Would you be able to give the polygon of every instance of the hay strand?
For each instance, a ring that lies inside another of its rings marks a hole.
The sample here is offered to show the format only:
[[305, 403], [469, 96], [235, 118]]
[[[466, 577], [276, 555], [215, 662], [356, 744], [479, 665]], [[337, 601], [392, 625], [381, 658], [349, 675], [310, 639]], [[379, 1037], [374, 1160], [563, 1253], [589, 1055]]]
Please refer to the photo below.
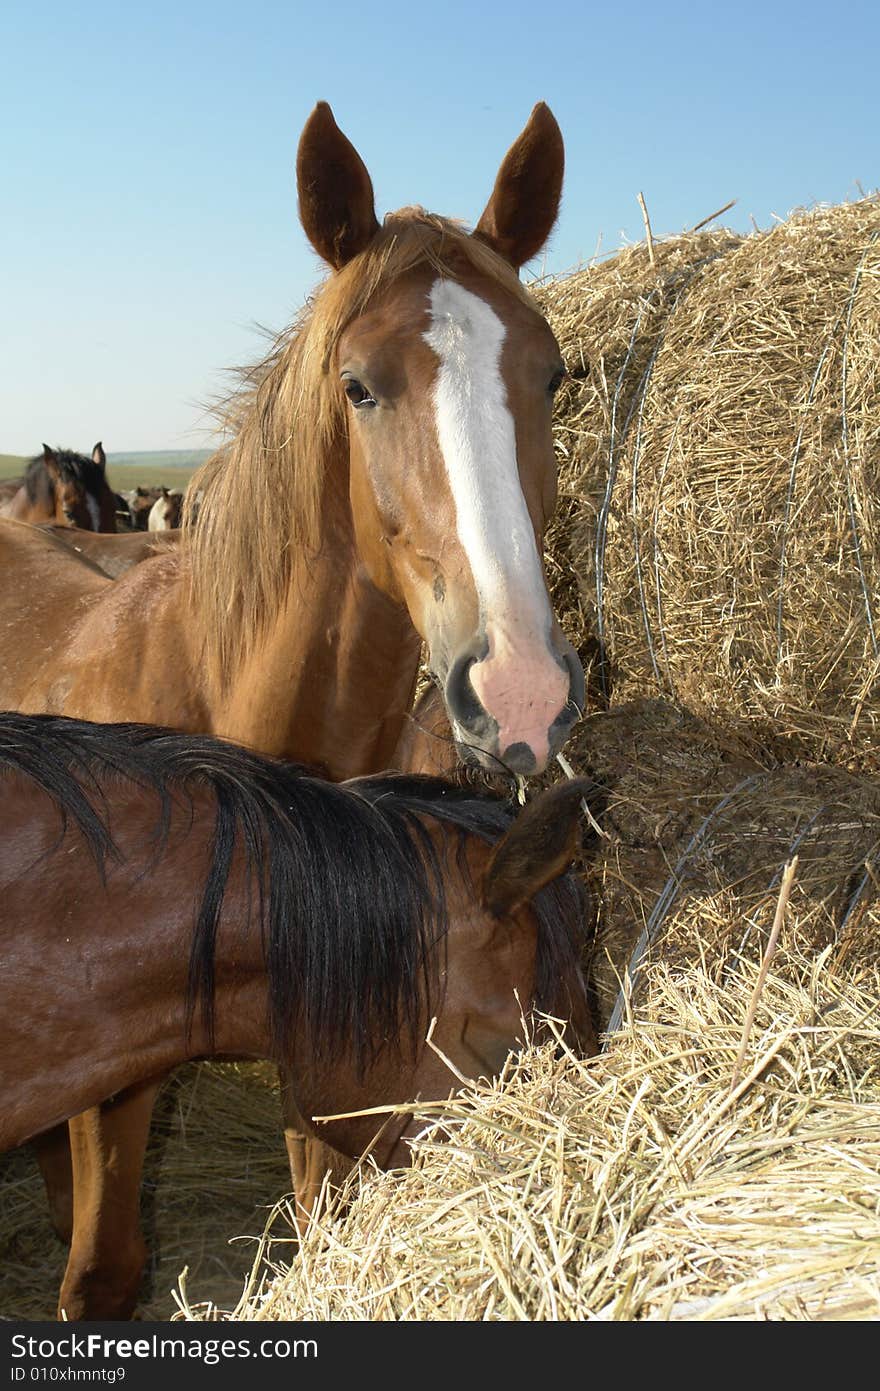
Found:
[[779, 937], [797, 865], [797, 856], [795, 855], [785, 864], [773, 923], [754, 988], [749, 1003], [743, 1027], [742, 1037], [733, 1070], [730, 1087], [731, 1095], [736, 1091], [758, 1002]]

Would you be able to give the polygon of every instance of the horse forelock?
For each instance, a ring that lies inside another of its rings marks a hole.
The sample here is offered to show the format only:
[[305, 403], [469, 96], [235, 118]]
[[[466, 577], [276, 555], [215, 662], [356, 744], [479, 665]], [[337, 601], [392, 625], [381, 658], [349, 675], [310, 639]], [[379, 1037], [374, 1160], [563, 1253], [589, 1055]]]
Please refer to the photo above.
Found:
[[[316, 551], [320, 542], [321, 502], [329, 469], [348, 439], [345, 401], [330, 373], [336, 348], [344, 330], [403, 275], [423, 264], [454, 280], [469, 270], [533, 307], [535, 303], [511, 266], [460, 224], [416, 206], [388, 214], [369, 247], [321, 284], [292, 326], [276, 338], [261, 361], [237, 372], [239, 387], [214, 408], [221, 429], [229, 438], [189, 481], [184, 523], [190, 552], [191, 600], [204, 639], [207, 670], [223, 685], [277, 618], [288, 594], [295, 554]], [[196, 522], [190, 503], [202, 492]]]

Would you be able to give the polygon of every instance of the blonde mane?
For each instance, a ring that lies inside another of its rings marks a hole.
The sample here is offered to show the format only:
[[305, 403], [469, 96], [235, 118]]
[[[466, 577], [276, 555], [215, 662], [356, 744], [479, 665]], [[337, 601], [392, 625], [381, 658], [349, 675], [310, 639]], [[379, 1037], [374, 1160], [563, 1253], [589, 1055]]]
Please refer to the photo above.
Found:
[[534, 304], [512, 268], [485, 244], [457, 224], [417, 207], [390, 214], [368, 248], [321, 285], [295, 323], [275, 340], [263, 361], [240, 373], [241, 387], [217, 410], [222, 428], [232, 436], [190, 479], [184, 515], [191, 516], [190, 502], [202, 493], [196, 522], [185, 521], [185, 545], [189, 556], [193, 613], [205, 636], [205, 656], [211, 674], [225, 683], [276, 619], [289, 591], [295, 554], [314, 552], [320, 543], [320, 502], [330, 460], [343, 451], [347, 433], [344, 398], [330, 372], [337, 342], [348, 325], [366, 311], [372, 300], [408, 271], [423, 263], [454, 279], [465, 265], [530, 304]]

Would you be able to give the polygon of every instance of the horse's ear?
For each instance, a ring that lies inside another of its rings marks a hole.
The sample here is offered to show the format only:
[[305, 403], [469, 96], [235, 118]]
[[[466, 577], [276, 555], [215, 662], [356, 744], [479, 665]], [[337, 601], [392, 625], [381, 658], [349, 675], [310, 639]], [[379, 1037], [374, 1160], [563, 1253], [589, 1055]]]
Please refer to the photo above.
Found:
[[542, 792], [528, 804], [493, 850], [484, 875], [482, 895], [485, 906], [496, 916], [508, 914], [530, 901], [539, 890], [566, 871], [577, 855], [581, 842], [581, 802], [595, 787], [589, 779], [574, 779]]
[[336, 125], [330, 105], [320, 100], [307, 120], [300, 139], [297, 157], [297, 182], [300, 219], [307, 236], [318, 254], [335, 269], [340, 269], [369, 244], [379, 227], [375, 212], [373, 186], [367, 169], [354, 147]]
[[528, 123], [505, 157], [499, 170], [491, 197], [476, 226], [474, 235], [486, 242], [517, 269], [537, 254], [546, 242], [558, 215], [564, 172], [564, 145], [560, 129], [548, 106], [541, 101], [533, 107]]
[[92, 461], [103, 470], [106, 466], [106, 457], [101, 440], [95, 444], [92, 453]]

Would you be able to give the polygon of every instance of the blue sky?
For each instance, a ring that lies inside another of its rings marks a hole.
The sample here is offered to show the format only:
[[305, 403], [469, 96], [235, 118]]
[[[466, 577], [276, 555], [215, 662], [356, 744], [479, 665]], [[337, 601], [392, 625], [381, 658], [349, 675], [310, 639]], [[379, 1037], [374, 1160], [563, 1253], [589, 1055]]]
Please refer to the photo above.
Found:
[[447, 0], [446, 5], [250, 3], [21, 3], [11, 0], [0, 17], [0, 189], [0, 452], [35, 454], [43, 440], [86, 451], [100, 437], [108, 450], [195, 448], [210, 442], [199, 404], [223, 386], [223, 368], [255, 358], [261, 348], [253, 324], [284, 327], [323, 272], [297, 222], [294, 168], [297, 139], [315, 100], [325, 98], [372, 173], [379, 214], [412, 201], [474, 223], [486, 202], [500, 161], [538, 98], [549, 102], [566, 137], [567, 171], [562, 214], [543, 263], [531, 267], [561, 274], [644, 233], [636, 194], [643, 190], [656, 235], [681, 231], [736, 198], [722, 222], [745, 232], [805, 204], [842, 201], [880, 184], [878, 73], [880, 5], [864, 3], [653, 3], [544, 5]]

